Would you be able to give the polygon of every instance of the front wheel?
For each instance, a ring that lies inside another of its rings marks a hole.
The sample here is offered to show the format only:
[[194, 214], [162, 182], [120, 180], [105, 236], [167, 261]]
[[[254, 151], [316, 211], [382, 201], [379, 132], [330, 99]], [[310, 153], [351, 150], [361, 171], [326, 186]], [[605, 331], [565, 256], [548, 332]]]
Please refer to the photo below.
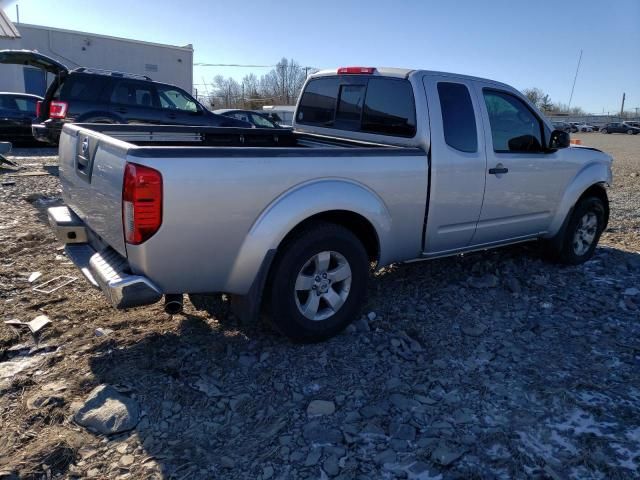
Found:
[[605, 208], [602, 200], [596, 197], [588, 197], [579, 201], [576, 205], [568, 221], [567, 226], [557, 252], [557, 259], [562, 263], [573, 265], [577, 265], [585, 262], [592, 258], [600, 237], [605, 225]]
[[270, 274], [269, 315], [276, 328], [294, 341], [307, 342], [316, 342], [332, 337], [341, 331], [358, 316], [366, 298], [369, 263], [367, 254], [361, 242], [351, 231], [339, 225], [324, 222], [313, 224], [295, 235], [281, 246]]

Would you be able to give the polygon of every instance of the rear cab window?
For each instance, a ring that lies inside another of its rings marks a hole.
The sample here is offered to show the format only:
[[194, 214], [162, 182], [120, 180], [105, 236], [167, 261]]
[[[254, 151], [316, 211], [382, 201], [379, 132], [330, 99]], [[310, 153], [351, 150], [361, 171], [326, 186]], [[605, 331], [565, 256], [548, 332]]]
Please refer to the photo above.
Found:
[[307, 85], [300, 101], [296, 119], [299, 124], [393, 136], [413, 137], [416, 133], [415, 101], [411, 84], [407, 79], [362, 75], [320, 77], [312, 80]]

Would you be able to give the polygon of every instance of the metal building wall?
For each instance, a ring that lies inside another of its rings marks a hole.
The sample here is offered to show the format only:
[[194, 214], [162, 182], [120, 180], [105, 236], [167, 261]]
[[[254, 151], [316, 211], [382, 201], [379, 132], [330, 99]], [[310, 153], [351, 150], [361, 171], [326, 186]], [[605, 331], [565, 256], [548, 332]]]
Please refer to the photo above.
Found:
[[[174, 84], [191, 93], [193, 82], [193, 49], [191, 45], [180, 47], [58, 29], [34, 25], [21, 24], [17, 25], [21, 38], [0, 38], [0, 49], [23, 49], [36, 50], [41, 53], [52, 57], [71, 68], [75, 68], [80, 66], [107, 69], [146, 75], [157, 81]], [[25, 91], [23, 66], [0, 65], [0, 91]]]

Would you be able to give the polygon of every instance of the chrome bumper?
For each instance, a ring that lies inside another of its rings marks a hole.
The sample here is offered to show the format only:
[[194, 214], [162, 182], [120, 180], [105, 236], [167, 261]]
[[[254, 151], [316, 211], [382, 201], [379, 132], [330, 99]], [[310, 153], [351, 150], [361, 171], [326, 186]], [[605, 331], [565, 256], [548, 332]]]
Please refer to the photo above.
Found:
[[65, 251], [67, 255], [80, 270], [93, 286], [100, 288], [113, 306], [118, 309], [125, 309], [154, 303], [162, 299], [162, 292], [146, 277], [129, 273], [127, 260], [109, 247], [98, 251], [89, 243], [89, 237], [86, 226], [68, 207], [53, 207], [48, 210], [49, 223], [55, 232], [58, 239], [65, 244]]

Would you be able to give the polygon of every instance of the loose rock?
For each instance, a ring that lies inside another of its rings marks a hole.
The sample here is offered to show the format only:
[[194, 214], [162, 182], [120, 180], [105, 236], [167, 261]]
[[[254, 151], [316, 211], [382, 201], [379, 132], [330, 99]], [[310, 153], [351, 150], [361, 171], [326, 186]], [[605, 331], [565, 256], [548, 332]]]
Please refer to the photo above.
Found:
[[133, 429], [137, 424], [139, 420], [139, 408], [136, 401], [120, 393], [112, 387], [107, 385], [102, 385], [95, 388], [89, 395], [82, 406], [78, 409], [74, 416], [74, 420], [79, 424], [93, 431], [104, 434], [111, 434], [123, 432]]
[[330, 401], [322, 400], [315, 400], [310, 402], [307, 408], [307, 414], [311, 416], [332, 415], [335, 411], [335, 406], [334, 402]]

